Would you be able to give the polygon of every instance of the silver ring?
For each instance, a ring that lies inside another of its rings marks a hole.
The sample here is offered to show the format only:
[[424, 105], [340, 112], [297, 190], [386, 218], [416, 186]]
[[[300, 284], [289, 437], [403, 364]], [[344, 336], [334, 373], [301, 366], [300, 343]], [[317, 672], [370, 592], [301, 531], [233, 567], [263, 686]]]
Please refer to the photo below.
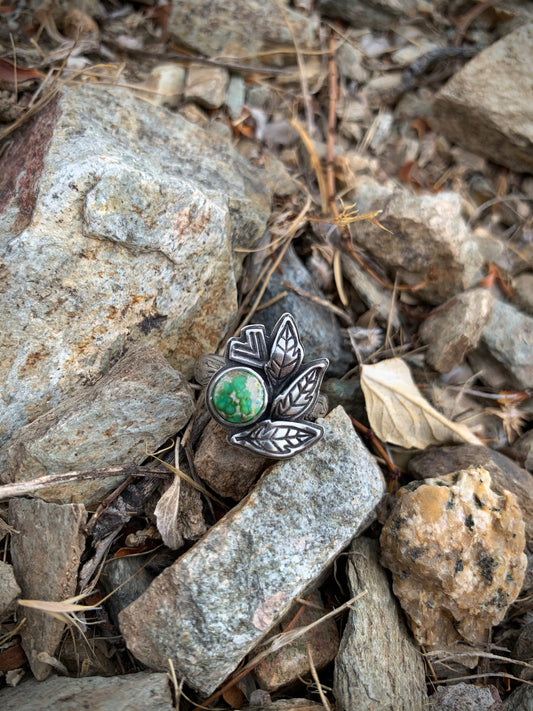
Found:
[[197, 362], [195, 376], [199, 384], [207, 386], [205, 396], [207, 408], [213, 419], [228, 429], [228, 443], [263, 456], [278, 459], [287, 459], [303, 451], [318, 441], [323, 435], [323, 427], [311, 421], [327, 414], [327, 398], [318, 392], [330, 361], [324, 357], [303, 365], [304, 353], [295, 321], [291, 314], [285, 313], [278, 321], [268, 338], [264, 325], [258, 324], [243, 327], [239, 336], [229, 339], [224, 356], [210, 355], [202, 356]]

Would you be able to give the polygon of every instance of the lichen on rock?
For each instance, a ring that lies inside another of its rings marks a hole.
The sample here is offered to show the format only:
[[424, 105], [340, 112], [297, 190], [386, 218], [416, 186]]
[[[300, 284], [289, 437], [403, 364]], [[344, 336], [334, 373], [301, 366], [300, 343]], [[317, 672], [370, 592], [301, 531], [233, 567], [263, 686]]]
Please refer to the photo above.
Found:
[[524, 521], [515, 495], [507, 491], [498, 496], [491, 489], [490, 474], [482, 467], [473, 467], [437, 478], [412, 482], [399, 490], [396, 502], [381, 534], [382, 563], [392, 571], [394, 591], [407, 616], [414, 635], [418, 642], [430, 649], [464, 641], [474, 644], [483, 641], [485, 631], [502, 620], [509, 606], [519, 594], [523, 581], [526, 567]]

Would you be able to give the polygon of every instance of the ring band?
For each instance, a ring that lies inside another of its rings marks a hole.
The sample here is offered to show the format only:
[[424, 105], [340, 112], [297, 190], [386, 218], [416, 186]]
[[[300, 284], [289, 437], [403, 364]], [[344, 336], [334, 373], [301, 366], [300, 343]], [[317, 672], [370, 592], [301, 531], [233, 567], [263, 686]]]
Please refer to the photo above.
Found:
[[311, 421], [327, 414], [327, 399], [318, 392], [329, 363], [328, 358], [321, 358], [303, 365], [304, 352], [294, 318], [290, 313], [284, 313], [268, 338], [263, 324], [248, 325], [242, 328], [240, 336], [229, 339], [224, 356], [210, 355], [202, 356], [197, 362], [195, 374], [197, 382], [206, 386], [206, 406], [213, 419], [228, 429], [228, 442], [263, 456], [278, 459], [287, 459], [303, 451], [318, 441], [323, 435], [323, 427]]

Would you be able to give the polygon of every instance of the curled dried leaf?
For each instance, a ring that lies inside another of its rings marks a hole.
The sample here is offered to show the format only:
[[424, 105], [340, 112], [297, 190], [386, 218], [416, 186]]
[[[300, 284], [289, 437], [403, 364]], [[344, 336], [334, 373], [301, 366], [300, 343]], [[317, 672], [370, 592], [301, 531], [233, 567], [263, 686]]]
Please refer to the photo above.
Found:
[[364, 395], [371, 428], [381, 440], [407, 448], [423, 449], [431, 445], [449, 442], [480, 444], [479, 440], [465, 425], [451, 421], [433, 407], [421, 394], [413, 380], [408, 366], [400, 358], [392, 358], [373, 365], [365, 365], [361, 367], [361, 385]]
[[172, 549], [179, 549], [183, 544], [183, 538], [180, 533], [178, 527], [179, 500], [180, 500], [181, 479], [179, 475], [175, 473], [173, 482], [160, 498], [154, 512], [156, 517], [157, 527], [166, 546]]

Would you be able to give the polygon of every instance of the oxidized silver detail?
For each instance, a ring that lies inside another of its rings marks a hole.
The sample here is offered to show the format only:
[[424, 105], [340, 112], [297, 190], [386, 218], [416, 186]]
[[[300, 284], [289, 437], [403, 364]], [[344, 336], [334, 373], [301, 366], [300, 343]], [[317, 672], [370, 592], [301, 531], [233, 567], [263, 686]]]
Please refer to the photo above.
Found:
[[[224, 359], [219, 356], [202, 356], [196, 369], [196, 378], [201, 385], [207, 384], [206, 395], [206, 404], [212, 417], [229, 430], [228, 442], [263, 456], [279, 459], [289, 458], [303, 451], [323, 437], [323, 427], [309, 420], [327, 414], [327, 398], [318, 392], [329, 363], [328, 358], [321, 358], [302, 366], [304, 353], [294, 318], [290, 313], [286, 313], [278, 320], [269, 338], [263, 325], [251, 325], [243, 327], [239, 336], [228, 340]], [[228, 422], [215, 407], [212, 396], [213, 384], [224, 372], [243, 366], [257, 376], [265, 384], [267, 408], [252, 422], [242, 423]]]

